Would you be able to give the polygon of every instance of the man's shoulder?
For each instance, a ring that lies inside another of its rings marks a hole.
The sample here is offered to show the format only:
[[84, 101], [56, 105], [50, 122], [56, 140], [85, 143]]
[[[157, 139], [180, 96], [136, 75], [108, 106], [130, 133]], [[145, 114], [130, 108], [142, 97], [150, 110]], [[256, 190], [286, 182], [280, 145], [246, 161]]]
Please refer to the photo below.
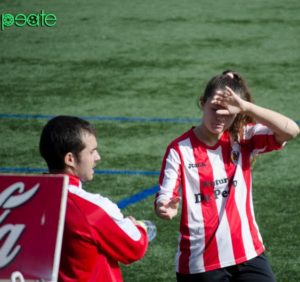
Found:
[[89, 192], [83, 189], [77, 189], [79, 187], [69, 186], [68, 193], [68, 205], [72, 205], [83, 211], [85, 213], [91, 213], [89, 212], [98, 213], [103, 212], [107, 213], [111, 217], [116, 219], [120, 218], [124, 218], [120, 210], [117, 205], [108, 198], [101, 195]]

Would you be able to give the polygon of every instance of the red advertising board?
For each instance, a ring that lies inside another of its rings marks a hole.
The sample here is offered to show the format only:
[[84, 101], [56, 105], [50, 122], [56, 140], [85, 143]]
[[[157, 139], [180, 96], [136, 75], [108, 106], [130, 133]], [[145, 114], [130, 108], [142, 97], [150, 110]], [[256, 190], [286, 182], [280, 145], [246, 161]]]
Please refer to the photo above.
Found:
[[57, 281], [57, 277], [61, 247], [66, 204], [67, 190], [67, 176], [59, 175], [0, 175], [0, 281], [11, 279], [11, 274], [17, 271], [21, 273], [26, 280], [34, 280]]

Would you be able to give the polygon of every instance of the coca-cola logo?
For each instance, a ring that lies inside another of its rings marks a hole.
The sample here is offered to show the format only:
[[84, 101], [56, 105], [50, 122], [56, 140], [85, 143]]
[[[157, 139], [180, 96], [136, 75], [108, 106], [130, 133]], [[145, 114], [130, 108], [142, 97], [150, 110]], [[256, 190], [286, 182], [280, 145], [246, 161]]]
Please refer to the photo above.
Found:
[[29, 190], [25, 191], [25, 184], [22, 182], [16, 182], [3, 190], [0, 194], [0, 242], [3, 241], [3, 243], [0, 247], [0, 269], [4, 267], [10, 263], [17, 255], [20, 251], [21, 247], [18, 242], [26, 226], [22, 223], [12, 224], [8, 222], [9, 216], [13, 209], [17, 208], [30, 200], [34, 196], [40, 186], [39, 182], [35, 185]]

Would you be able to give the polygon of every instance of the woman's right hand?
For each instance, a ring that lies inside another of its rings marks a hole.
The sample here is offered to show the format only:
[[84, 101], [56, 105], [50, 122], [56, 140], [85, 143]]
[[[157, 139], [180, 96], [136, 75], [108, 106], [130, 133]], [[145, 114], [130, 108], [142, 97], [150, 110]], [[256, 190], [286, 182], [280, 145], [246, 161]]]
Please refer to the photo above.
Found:
[[217, 105], [221, 106], [222, 108], [217, 110], [217, 113], [221, 115], [236, 115], [234, 114], [244, 113], [247, 109], [247, 105], [251, 103], [244, 100], [231, 89], [230, 87], [226, 86], [226, 90], [222, 91], [217, 91], [215, 95], [213, 97], [211, 103]]
[[161, 201], [157, 203], [156, 208], [156, 214], [160, 217], [164, 219], [170, 220], [175, 216], [177, 215], [180, 198], [173, 198], [168, 201]]

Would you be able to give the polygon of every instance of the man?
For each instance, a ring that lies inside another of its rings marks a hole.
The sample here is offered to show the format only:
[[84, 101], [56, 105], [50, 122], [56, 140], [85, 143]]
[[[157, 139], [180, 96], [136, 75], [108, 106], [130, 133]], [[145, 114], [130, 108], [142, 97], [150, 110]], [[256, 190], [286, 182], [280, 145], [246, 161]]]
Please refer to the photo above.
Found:
[[59, 281], [95, 281], [99, 282], [122, 281], [122, 275], [118, 263], [128, 264], [142, 258], [146, 251], [148, 243], [147, 234], [144, 228], [133, 218], [124, 218], [117, 205], [99, 194], [93, 194], [86, 191], [82, 188], [82, 182], [93, 180], [94, 170], [97, 162], [101, 159], [97, 149], [96, 132], [89, 122], [76, 117], [68, 116], [57, 116], [49, 121], [43, 129], [40, 140], [40, 154], [46, 161], [50, 174], [65, 174], [69, 176], [67, 206], [64, 231], [59, 274]]

